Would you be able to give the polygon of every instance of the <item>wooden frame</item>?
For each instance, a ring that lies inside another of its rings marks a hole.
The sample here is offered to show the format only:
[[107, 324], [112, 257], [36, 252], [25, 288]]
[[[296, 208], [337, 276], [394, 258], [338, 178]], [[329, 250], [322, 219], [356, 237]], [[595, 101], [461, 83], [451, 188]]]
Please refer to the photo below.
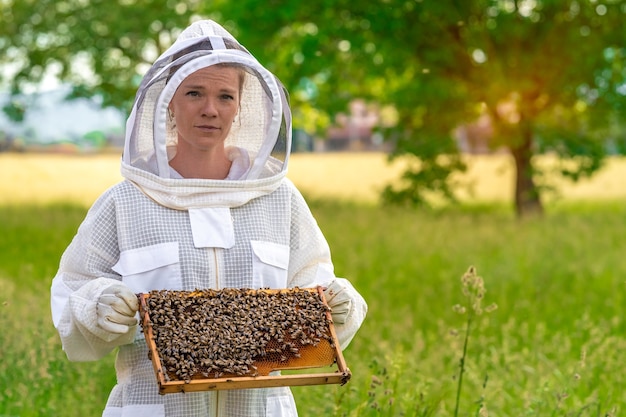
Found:
[[[351, 377], [351, 373], [347, 366], [340, 348], [329, 310], [327, 314], [329, 319], [329, 329], [332, 340], [334, 363], [337, 369], [333, 372], [321, 372], [306, 374], [244, 376], [232, 376], [216, 378], [191, 379], [190, 381], [170, 380], [166, 377], [155, 342], [147, 304], [150, 294], [139, 294], [141, 323], [158, 384], [160, 394], [183, 392], [190, 392], [253, 388], [290, 386], [300, 386], [330, 384], [346, 384]], [[272, 369], [279, 371], [298, 370], [315, 367], [319, 368], [328, 366], [328, 364], [295, 363]], [[318, 292], [322, 300], [326, 303], [322, 288], [318, 287], [305, 290]], [[262, 291], [287, 291], [285, 290], [258, 290]], [[307, 349], [316, 349], [316, 346], [308, 346]]]

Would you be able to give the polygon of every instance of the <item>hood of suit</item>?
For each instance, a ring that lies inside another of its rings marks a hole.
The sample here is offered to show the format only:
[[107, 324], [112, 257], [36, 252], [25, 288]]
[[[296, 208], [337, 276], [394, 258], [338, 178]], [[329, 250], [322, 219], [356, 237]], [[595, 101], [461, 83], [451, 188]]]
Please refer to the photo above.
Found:
[[[138, 89], [132, 110], [126, 125], [125, 145], [121, 166], [122, 175], [158, 203], [168, 207], [182, 210], [207, 207], [234, 207], [242, 205], [253, 199], [272, 192], [280, 185], [286, 174], [291, 142], [291, 117], [287, 93], [277, 78], [265, 68], [223, 27], [211, 20], [203, 20], [193, 24], [183, 31], [174, 44], [160, 56], [145, 75]], [[175, 156], [178, 137], [172, 119], [168, 115], [168, 106], [178, 87], [185, 78], [199, 70], [217, 64], [229, 64], [244, 69], [244, 82], [241, 90], [240, 109], [224, 145], [234, 150], [237, 155], [245, 154], [245, 163], [236, 179], [217, 180], [174, 177], [168, 162]]]

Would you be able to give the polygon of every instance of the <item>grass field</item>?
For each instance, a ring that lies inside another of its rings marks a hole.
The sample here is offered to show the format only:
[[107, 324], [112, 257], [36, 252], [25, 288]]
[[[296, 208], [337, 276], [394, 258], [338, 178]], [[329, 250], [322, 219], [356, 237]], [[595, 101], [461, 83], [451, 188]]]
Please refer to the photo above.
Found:
[[[487, 290], [483, 305], [498, 304], [495, 311], [473, 316], [459, 400], [459, 416], [626, 416], [626, 323], [623, 318], [626, 284], [626, 206], [620, 185], [626, 162], [614, 159], [595, 181], [565, 189], [558, 204], [550, 203], [546, 217], [517, 222], [507, 204], [510, 174], [503, 158], [476, 158], [468, 178], [477, 179], [476, 204], [437, 210], [384, 209], [374, 204], [375, 190], [396, 174], [377, 154], [337, 155], [294, 155], [289, 176], [304, 190], [332, 249], [337, 275], [348, 277], [369, 302], [369, 317], [344, 355], [354, 376], [346, 386], [294, 387], [300, 416], [453, 416], [455, 410], [463, 343], [472, 302], [463, 295], [461, 277], [471, 264], [477, 268]], [[88, 205], [108, 186], [119, 180], [117, 156], [81, 157], [31, 155], [0, 155], [0, 243], [0, 416], [99, 416], [115, 379], [112, 354], [96, 363], [70, 363], [65, 357], [49, 316], [49, 286], [61, 255], [82, 220]], [[457, 303], [466, 306], [466, 315], [458, 314]]]

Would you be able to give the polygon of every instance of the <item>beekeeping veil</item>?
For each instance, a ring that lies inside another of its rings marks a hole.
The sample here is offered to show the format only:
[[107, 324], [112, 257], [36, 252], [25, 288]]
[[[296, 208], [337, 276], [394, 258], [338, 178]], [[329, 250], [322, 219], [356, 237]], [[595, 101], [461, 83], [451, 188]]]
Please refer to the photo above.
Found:
[[[236, 207], [276, 189], [285, 176], [291, 141], [291, 116], [286, 92], [276, 77], [262, 66], [230, 33], [213, 21], [203, 20], [193, 24], [183, 31], [174, 44], [160, 56], [144, 77], [138, 89], [132, 110], [127, 122], [125, 144], [121, 168], [122, 175], [138, 187], [147, 195], [162, 205], [181, 210], [206, 207]], [[243, 150], [247, 163], [242, 175], [236, 180], [182, 179], [173, 177], [169, 162], [176, 152], [177, 134], [168, 113], [168, 105], [180, 83], [189, 75], [202, 68], [217, 64], [235, 65], [245, 70], [245, 79], [242, 90], [240, 108], [225, 144], [230, 149]]]

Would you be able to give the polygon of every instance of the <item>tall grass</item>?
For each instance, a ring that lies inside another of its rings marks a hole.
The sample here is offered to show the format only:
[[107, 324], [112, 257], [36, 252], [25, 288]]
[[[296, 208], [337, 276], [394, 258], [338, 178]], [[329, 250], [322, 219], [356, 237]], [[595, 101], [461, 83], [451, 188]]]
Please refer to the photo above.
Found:
[[[486, 302], [497, 302], [499, 309], [487, 316], [475, 317], [468, 348], [459, 415], [476, 415], [481, 409], [495, 415], [617, 416], [626, 403], [626, 378], [620, 370], [626, 358], [625, 327], [622, 312], [626, 271], [622, 220], [626, 210], [618, 207], [579, 211], [571, 209], [549, 217], [519, 223], [503, 212], [420, 212], [315, 201], [312, 208], [333, 249], [337, 275], [349, 277], [366, 298], [370, 308], [367, 320], [344, 355], [354, 376], [346, 386], [294, 387], [301, 415], [438, 415], [453, 415], [459, 363], [462, 354], [464, 319], [453, 312], [453, 306], [463, 301], [461, 277], [468, 265], [477, 265], [487, 287]], [[0, 207], [0, 226], [1, 246], [0, 257], [1, 313], [0, 413], [14, 416], [98, 415], [114, 382], [113, 355], [95, 363], [77, 364], [66, 361], [50, 321], [48, 288], [61, 254], [85, 212], [83, 207], [62, 206]]]
[[49, 302], [49, 286], [58, 266], [60, 255], [70, 241], [85, 213], [85, 209], [81, 207], [59, 205], [53, 206], [22, 206], [0, 206], [0, 408], [0, 416], [78, 416], [99, 415], [115, 379], [114, 373], [111, 367], [113, 355], [100, 362], [90, 363], [69, 363], [62, 350], [59, 339], [51, 325]]
[[[453, 416], [458, 392], [459, 416], [620, 416], [626, 411], [626, 377], [622, 371], [626, 358], [626, 326], [623, 316], [626, 280], [625, 204], [617, 203], [563, 203], [551, 207], [546, 217], [517, 222], [509, 209], [500, 206], [466, 207], [435, 211], [382, 208], [373, 205], [311, 199], [311, 207], [330, 244], [337, 275], [349, 278], [368, 301], [369, 313], [365, 323], [344, 354], [354, 377], [346, 386], [293, 387], [301, 416]], [[112, 354], [97, 363], [72, 363], [67, 361], [51, 323], [49, 308], [49, 286], [61, 255], [86, 212], [85, 205], [56, 204], [52, 205], [23, 202], [0, 205], [0, 416], [99, 416], [115, 379]], [[465, 357], [462, 390], [458, 390], [466, 317], [458, 315], [452, 307], [464, 303], [462, 276], [471, 264], [477, 268], [487, 289], [484, 304], [497, 303], [498, 309], [490, 314], [473, 317]]]
[[[370, 313], [360, 333], [345, 354], [356, 376], [349, 390], [334, 388], [335, 397], [330, 397], [326, 387], [313, 390], [295, 389], [301, 404], [310, 397], [325, 396], [326, 401], [309, 401], [317, 414], [350, 415], [350, 410], [359, 409], [357, 415], [452, 415], [459, 361], [463, 345], [462, 332], [465, 321], [453, 312], [452, 307], [463, 299], [460, 277], [470, 264], [477, 266], [488, 288], [487, 303], [496, 302], [499, 308], [489, 316], [482, 316], [474, 323], [467, 357], [460, 415], [475, 415], [482, 405], [494, 415], [618, 415], [626, 403], [626, 379], [619, 370], [625, 356], [626, 339], [622, 308], [624, 301], [626, 262], [621, 255], [625, 247], [622, 220], [626, 210], [620, 206], [604, 206], [582, 209], [564, 207], [556, 214], [519, 223], [503, 212], [448, 211], [439, 213], [328, 205], [316, 209], [317, 216], [330, 241], [334, 251], [337, 273], [351, 278], [369, 301]], [[335, 410], [333, 399], [341, 398], [341, 405]]]

